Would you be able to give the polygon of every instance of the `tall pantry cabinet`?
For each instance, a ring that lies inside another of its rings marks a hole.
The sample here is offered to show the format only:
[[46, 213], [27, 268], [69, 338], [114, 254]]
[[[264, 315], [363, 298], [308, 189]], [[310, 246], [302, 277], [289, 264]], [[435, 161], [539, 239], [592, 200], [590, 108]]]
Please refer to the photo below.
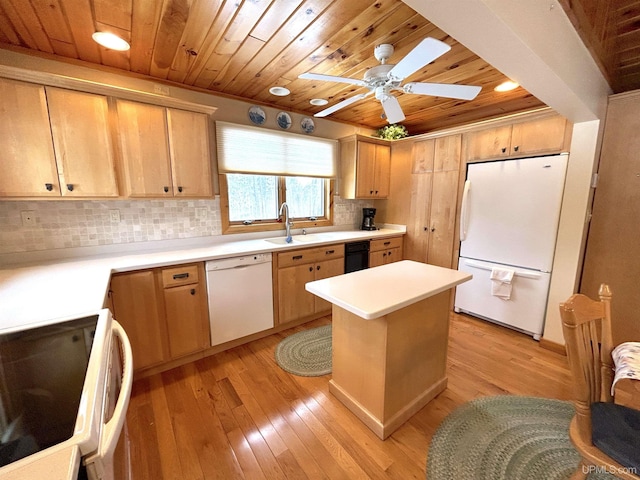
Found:
[[451, 268], [453, 259], [461, 147], [461, 134], [426, 139], [410, 139], [392, 142], [390, 192], [388, 200], [375, 202], [381, 222], [406, 225], [407, 231], [404, 244], [403, 258], [444, 267]]

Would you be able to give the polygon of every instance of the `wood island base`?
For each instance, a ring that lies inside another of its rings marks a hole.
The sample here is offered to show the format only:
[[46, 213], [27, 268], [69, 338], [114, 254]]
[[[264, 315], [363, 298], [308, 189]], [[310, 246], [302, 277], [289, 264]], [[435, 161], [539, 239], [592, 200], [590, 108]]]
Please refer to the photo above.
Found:
[[450, 289], [378, 318], [367, 320], [333, 304], [332, 332], [333, 352], [332, 378], [329, 383], [329, 390], [353, 413], [381, 439], [386, 438], [437, 395], [447, 387], [446, 367], [449, 320]]

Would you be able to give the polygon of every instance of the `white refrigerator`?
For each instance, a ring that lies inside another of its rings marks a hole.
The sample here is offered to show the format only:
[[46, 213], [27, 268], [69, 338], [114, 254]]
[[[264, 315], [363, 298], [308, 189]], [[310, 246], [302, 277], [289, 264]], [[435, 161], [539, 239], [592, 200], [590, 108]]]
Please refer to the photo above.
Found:
[[545, 314], [564, 186], [568, 154], [468, 164], [463, 197], [460, 225], [460, 255], [458, 269], [473, 274], [473, 279], [457, 287], [454, 306], [456, 312], [464, 312], [524, 332], [539, 340], [543, 331]]

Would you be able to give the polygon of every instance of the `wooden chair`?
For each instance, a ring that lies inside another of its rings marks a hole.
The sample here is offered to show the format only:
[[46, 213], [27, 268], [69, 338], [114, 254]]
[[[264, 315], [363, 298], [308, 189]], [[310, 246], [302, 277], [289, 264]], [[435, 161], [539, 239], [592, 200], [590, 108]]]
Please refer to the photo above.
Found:
[[581, 294], [575, 294], [559, 306], [569, 362], [575, 385], [575, 415], [570, 424], [570, 438], [582, 457], [582, 461], [571, 478], [584, 479], [590, 471], [606, 471], [624, 479], [640, 479], [640, 411], [614, 404], [611, 392], [613, 376], [611, 321], [610, 307], [611, 295], [608, 285], [602, 284], [599, 293], [600, 301], [595, 301]]

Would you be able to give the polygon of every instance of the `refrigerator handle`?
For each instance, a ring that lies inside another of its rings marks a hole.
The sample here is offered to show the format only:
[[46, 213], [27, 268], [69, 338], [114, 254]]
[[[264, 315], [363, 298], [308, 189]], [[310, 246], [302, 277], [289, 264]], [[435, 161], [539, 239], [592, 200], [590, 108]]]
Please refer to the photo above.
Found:
[[470, 187], [471, 183], [470, 180], [466, 180], [464, 186], [461, 208], [460, 231], [460, 241], [464, 241], [466, 239], [468, 224], [468, 199]]

